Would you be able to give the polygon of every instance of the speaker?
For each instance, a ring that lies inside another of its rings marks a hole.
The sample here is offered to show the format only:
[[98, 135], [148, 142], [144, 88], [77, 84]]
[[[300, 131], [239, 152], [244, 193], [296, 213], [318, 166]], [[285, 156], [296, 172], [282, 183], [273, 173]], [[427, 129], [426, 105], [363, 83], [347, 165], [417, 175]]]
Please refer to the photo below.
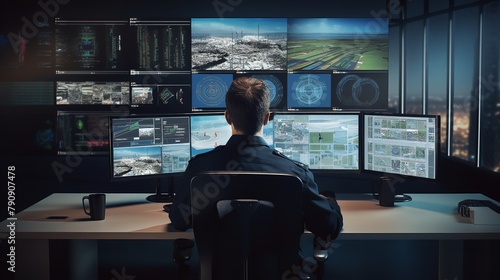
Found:
[[395, 188], [391, 178], [389, 177], [384, 176], [379, 178], [379, 191], [378, 195], [379, 203], [380, 206], [390, 207], [394, 206], [395, 198]]

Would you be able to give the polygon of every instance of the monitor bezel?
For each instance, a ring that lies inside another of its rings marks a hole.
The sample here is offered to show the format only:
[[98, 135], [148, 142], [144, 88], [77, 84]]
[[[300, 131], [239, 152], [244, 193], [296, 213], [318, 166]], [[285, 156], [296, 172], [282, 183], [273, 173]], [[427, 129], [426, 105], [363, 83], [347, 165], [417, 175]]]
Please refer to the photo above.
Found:
[[[374, 175], [378, 175], [381, 177], [388, 177], [398, 182], [409, 180], [419, 180], [429, 182], [435, 182], [439, 181], [440, 177], [439, 167], [441, 154], [440, 132], [440, 115], [434, 114], [397, 113], [388, 112], [363, 112], [360, 117], [361, 121], [360, 135], [362, 144], [360, 148], [362, 156], [360, 165], [362, 173]], [[393, 172], [385, 172], [366, 168], [365, 164], [366, 146], [367, 140], [365, 130], [367, 124], [366, 119], [367, 116], [395, 117], [402, 118], [433, 118], [436, 124], [435, 131], [435, 163], [434, 161], [435, 169], [435, 174], [434, 178], [417, 176], [406, 174], [401, 174]]]

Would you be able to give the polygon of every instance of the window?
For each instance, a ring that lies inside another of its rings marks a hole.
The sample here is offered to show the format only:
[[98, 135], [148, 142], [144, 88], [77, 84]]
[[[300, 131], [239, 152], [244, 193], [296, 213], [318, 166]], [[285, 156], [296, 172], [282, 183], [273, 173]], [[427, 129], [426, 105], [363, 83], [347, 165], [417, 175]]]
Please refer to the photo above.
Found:
[[405, 104], [404, 113], [411, 114], [420, 114], [422, 113], [423, 71], [423, 21], [419, 20], [407, 24], [404, 31], [406, 35], [405, 38], [405, 65], [404, 69], [405, 77], [404, 100]]
[[500, 1], [488, 1], [466, 0], [455, 1], [439, 0], [423, 0], [404, 2], [404, 18], [394, 17], [391, 22], [390, 37], [389, 108], [393, 111], [419, 114], [423, 113], [441, 116], [441, 149], [446, 155], [489, 170], [500, 172], [500, 100], [499, 83], [500, 69], [497, 64], [500, 59], [500, 36], [497, 28], [500, 9]]
[[427, 114], [441, 115], [441, 150], [446, 151], [447, 147], [446, 143], [447, 119], [448, 76], [449, 52], [448, 53], [449, 41], [448, 37], [449, 31], [449, 18], [448, 14], [442, 14], [427, 19], [426, 48], [426, 86], [425, 90], [427, 103]]
[[500, 173], [500, 133], [499, 129], [500, 117], [500, 96], [499, 85], [500, 69], [497, 64], [500, 58], [500, 50], [498, 43], [500, 38], [497, 25], [500, 12], [500, 6], [499, 2], [489, 4], [484, 7], [482, 35], [482, 58], [480, 84], [481, 88], [480, 103], [481, 108], [480, 121], [480, 166]]
[[476, 157], [475, 144], [477, 140], [474, 130], [477, 129], [477, 124], [473, 122], [477, 119], [477, 92], [478, 70], [479, 15], [479, 11], [477, 7], [464, 9], [455, 11], [453, 15], [452, 46], [452, 117], [452, 123], [451, 154], [461, 159], [475, 163]]

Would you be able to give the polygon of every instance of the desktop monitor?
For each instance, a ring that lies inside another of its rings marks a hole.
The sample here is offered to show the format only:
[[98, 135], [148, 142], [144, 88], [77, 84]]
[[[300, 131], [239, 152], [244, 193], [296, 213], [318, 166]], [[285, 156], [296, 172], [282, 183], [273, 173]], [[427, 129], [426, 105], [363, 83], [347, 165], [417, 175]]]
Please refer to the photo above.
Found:
[[[209, 114], [203, 114], [191, 115], [191, 155], [193, 156], [210, 151], [216, 147], [221, 145], [225, 145], [231, 136], [232, 134], [231, 126], [227, 122], [223, 113], [213, 113]], [[273, 132], [274, 128], [272, 119], [268, 124], [263, 127], [263, 137], [269, 146], [273, 148]]]
[[386, 114], [367, 113], [363, 115], [363, 170], [383, 174], [390, 177], [397, 176], [412, 177], [421, 179], [432, 180], [437, 179], [438, 169], [440, 119], [438, 115], [420, 115]]
[[[190, 157], [190, 117], [186, 115], [170, 116], [135, 116], [110, 118], [110, 149], [111, 177], [113, 180], [124, 179], [157, 178], [178, 174], [184, 172], [188, 164]], [[157, 181], [157, 191], [156, 196], [151, 196], [147, 199], [154, 201], [168, 201], [172, 198], [170, 193], [162, 197]], [[171, 186], [170, 190], [173, 190], [173, 186]]]
[[220, 113], [221, 114], [214, 114], [192, 115], [191, 118], [190, 128], [191, 132], [191, 152], [192, 156], [209, 151], [218, 146], [226, 144], [231, 135], [231, 127], [226, 120], [224, 114]]
[[359, 172], [360, 168], [359, 155], [359, 128], [360, 118], [357, 112], [343, 113], [334, 112], [328, 113], [290, 113], [276, 113], [273, 118], [274, 122], [274, 148], [290, 158], [306, 165], [312, 170], [317, 172], [354, 171]]

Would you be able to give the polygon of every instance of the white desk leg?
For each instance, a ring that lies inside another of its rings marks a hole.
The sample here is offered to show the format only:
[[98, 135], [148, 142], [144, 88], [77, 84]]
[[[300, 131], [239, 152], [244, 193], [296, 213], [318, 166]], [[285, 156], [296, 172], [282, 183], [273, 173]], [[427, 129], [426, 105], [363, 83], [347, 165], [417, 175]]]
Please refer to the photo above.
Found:
[[16, 239], [16, 266], [15, 279], [29, 279], [50, 280], [49, 248], [49, 242], [47, 240]]
[[439, 275], [438, 280], [463, 280], [463, 240], [439, 240]]

